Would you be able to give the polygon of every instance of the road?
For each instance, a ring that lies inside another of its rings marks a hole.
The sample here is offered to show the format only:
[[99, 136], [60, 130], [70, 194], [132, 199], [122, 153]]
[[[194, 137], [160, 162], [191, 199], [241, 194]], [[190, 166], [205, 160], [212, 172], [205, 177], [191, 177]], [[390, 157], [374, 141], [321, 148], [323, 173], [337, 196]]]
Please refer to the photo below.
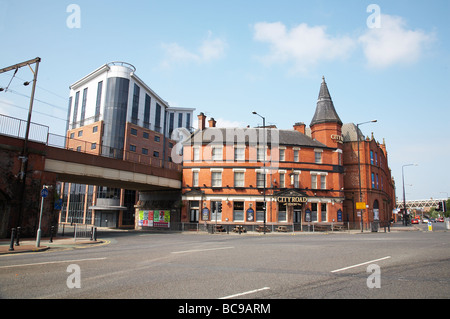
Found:
[[101, 234], [108, 244], [73, 250], [50, 250], [43, 252], [0, 256], [0, 297], [8, 299], [36, 298], [51, 299], [69, 298], [82, 299], [86, 298], [105, 299], [115, 298], [182, 299], [224, 299], [233, 300], [241, 298], [260, 300], [300, 298], [327, 299], [424, 298], [450, 298], [450, 231], [399, 231], [387, 233], [285, 234], [250, 235], [174, 233], [115, 232]]

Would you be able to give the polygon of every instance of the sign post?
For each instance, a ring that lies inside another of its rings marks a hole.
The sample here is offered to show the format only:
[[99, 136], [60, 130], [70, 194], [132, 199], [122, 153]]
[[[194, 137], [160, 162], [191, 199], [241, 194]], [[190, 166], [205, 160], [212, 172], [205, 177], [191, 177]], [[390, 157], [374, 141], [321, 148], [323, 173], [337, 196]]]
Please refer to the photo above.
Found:
[[41, 204], [40, 211], [39, 224], [37, 234], [36, 243], [36, 247], [40, 247], [41, 231], [41, 223], [43, 210], [44, 198], [46, 198], [48, 195], [48, 190], [46, 186], [44, 185], [43, 189], [41, 191]]

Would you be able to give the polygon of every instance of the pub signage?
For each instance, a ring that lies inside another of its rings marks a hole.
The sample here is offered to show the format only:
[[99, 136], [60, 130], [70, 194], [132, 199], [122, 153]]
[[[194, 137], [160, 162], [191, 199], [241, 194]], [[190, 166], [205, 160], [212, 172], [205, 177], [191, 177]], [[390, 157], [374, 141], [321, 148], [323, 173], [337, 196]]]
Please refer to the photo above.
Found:
[[277, 202], [279, 203], [292, 204], [301, 203], [305, 203], [309, 200], [308, 199], [307, 197], [295, 196], [280, 196], [278, 197], [277, 198]]

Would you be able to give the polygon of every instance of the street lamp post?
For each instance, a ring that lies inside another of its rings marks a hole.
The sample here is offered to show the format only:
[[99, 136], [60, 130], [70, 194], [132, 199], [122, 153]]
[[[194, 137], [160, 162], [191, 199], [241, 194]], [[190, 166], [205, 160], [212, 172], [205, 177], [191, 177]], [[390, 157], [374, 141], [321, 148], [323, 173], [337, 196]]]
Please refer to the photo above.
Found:
[[[360, 142], [359, 130], [359, 126], [365, 124], [370, 123], [374, 123], [378, 121], [376, 120], [371, 120], [373, 121], [369, 121], [357, 124], [357, 137], [358, 157], [358, 161], [359, 181], [359, 202], [362, 202], [362, 196], [361, 177], [361, 173], [360, 154], [360, 147], [359, 140]], [[361, 232], [363, 232], [363, 212], [362, 208], [360, 213], [361, 217]]]
[[264, 210], [264, 220], [263, 229], [264, 235], [266, 232], [266, 168], [265, 170], [266, 164], [266, 132], [265, 117], [262, 116], [255, 111], [253, 111], [252, 114], [256, 115], [262, 118], [263, 122], [264, 145], [263, 147], [264, 151], [263, 160], [263, 177], [264, 182], [263, 191], [263, 202], [264, 202], [263, 206]]
[[406, 221], [407, 213], [406, 204], [405, 191], [404, 174], [404, 167], [411, 166], [417, 166], [417, 164], [407, 164], [402, 166], [402, 174], [403, 198], [404, 209], [403, 214], [403, 223], [406, 227], [407, 225], [407, 219]]

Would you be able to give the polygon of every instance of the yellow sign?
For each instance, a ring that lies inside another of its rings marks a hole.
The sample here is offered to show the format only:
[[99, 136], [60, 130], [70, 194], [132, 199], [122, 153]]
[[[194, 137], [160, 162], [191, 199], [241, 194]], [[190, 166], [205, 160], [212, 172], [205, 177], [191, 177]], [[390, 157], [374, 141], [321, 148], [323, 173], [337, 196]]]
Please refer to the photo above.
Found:
[[366, 203], [364, 202], [356, 202], [356, 209], [366, 209]]

